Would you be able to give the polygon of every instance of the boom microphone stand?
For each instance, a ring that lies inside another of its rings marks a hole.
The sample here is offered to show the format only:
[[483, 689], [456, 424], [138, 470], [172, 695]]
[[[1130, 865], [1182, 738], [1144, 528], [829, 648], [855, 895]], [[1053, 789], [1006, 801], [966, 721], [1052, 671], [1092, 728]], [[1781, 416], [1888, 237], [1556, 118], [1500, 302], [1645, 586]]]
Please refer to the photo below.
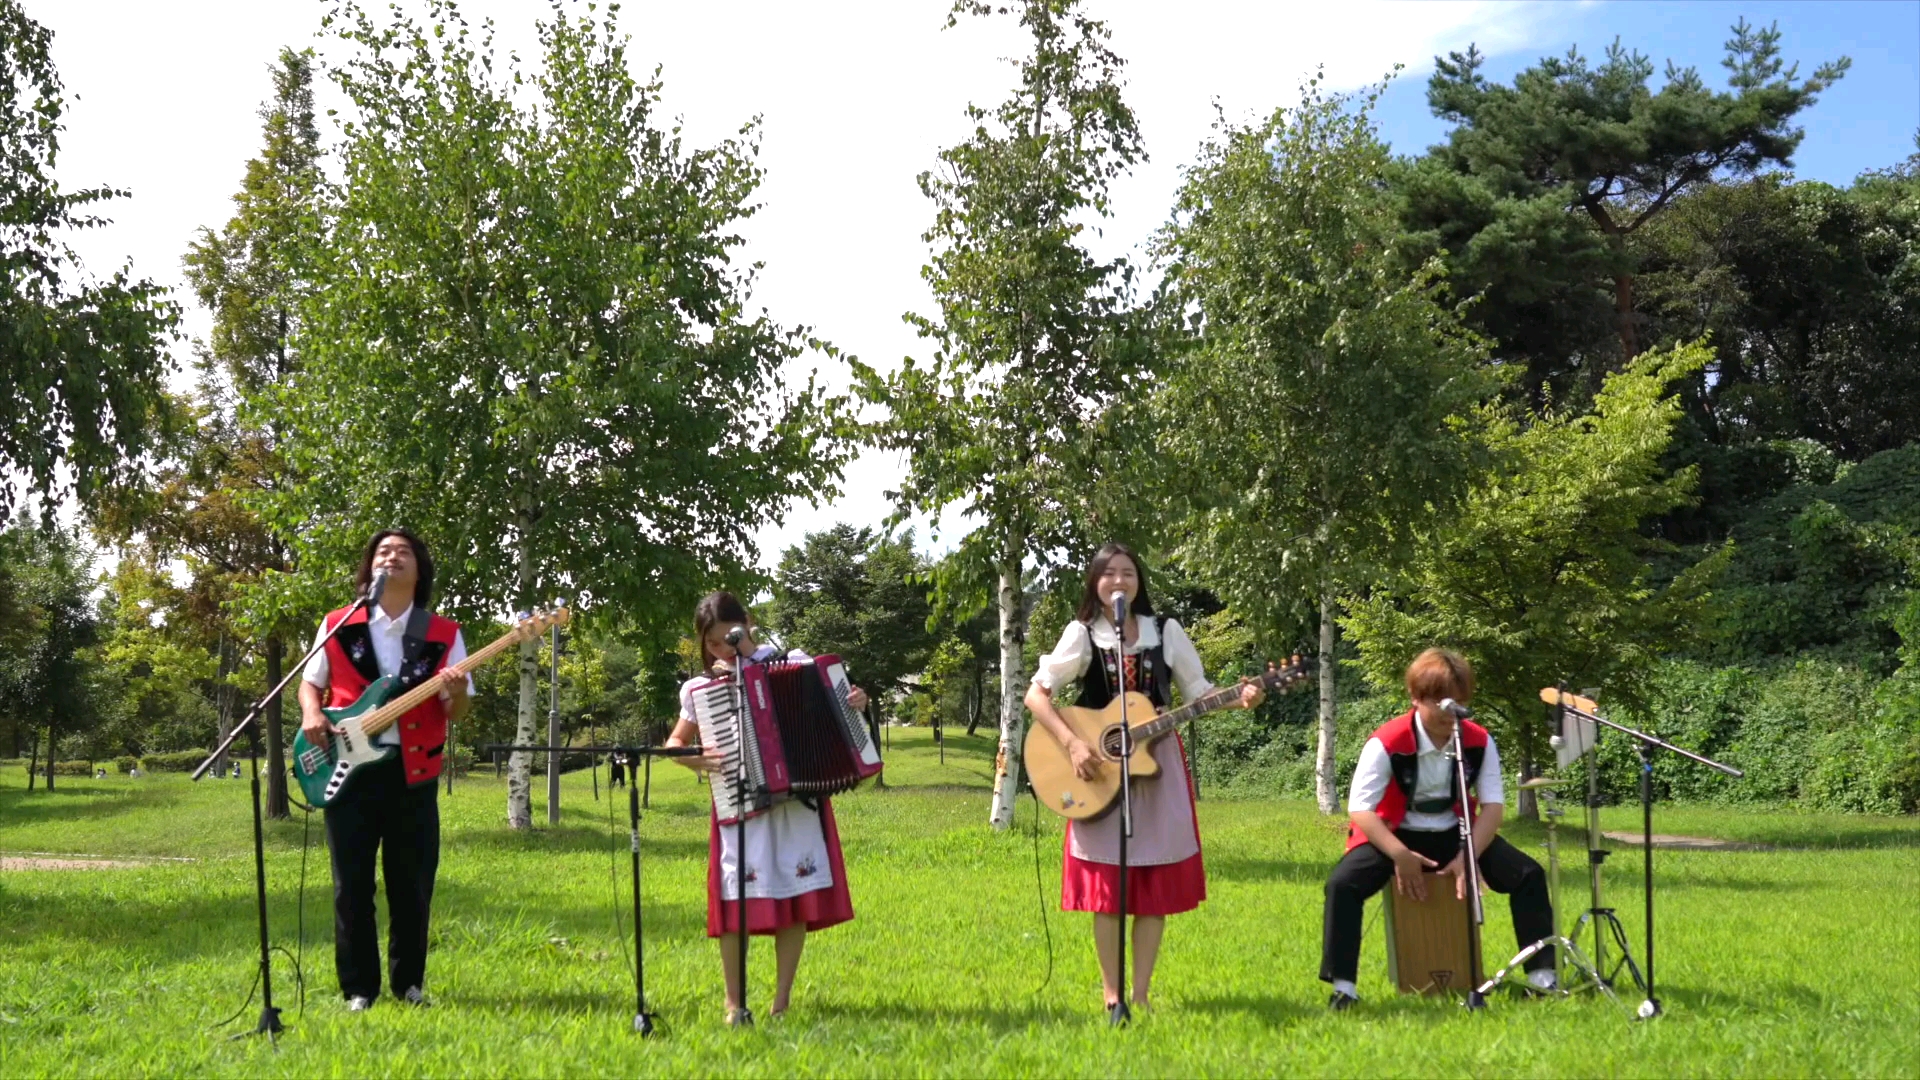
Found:
[[[636, 784], [628, 783], [629, 803], [632, 903], [634, 913], [635, 1009], [632, 1030], [643, 1038], [656, 1034], [656, 1014], [648, 1008], [644, 986], [644, 955], [641, 889], [640, 816], [639, 790]], [[570, 750], [592, 753], [617, 753], [637, 756], [649, 761], [654, 757], [677, 757], [696, 756], [703, 752], [699, 747], [606, 746], [566, 747], [544, 745], [489, 744], [485, 749], [494, 752], [537, 752], [558, 753]]]
[[[1642, 839], [1646, 929], [1645, 999], [1636, 1011], [1640, 1019], [1650, 1019], [1663, 1013], [1655, 990], [1654, 969], [1654, 885], [1652, 865], [1652, 761], [1655, 748], [1667, 750], [1736, 778], [1744, 776], [1743, 771], [1681, 748], [1648, 734], [1607, 719], [1598, 713], [1597, 704], [1591, 699], [1574, 696], [1548, 688], [1541, 696], [1555, 695], [1549, 702], [1560, 705], [1566, 715], [1577, 720], [1610, 728], [1635, 738], [1641, 764], [1639, 792], [1642, 805], [1643, 831]], [[1597, 821], [1597, 804], [1590, 812], [1590, 819]], [[1597, 790], [1597, 779], [1590, 780], [1591, 790]], [[1595, 770], [1589, 768], [1590, 779], [1595, 775]]]
[[1128, 998], [1129, 979], [1126, 967], [1128, 930], [1128, 845], [1133, 826], [1131, 798], [1131, 757], [1133, 750], [1133, 739], [1127, 714], [1128, 694], [1125, 665], [1126, 596], [1116, 589], [1112, 596], [1112, 612], [1116, 633], [1115, 657], [1116, 687], [1120, 708], [1118, 756], [1121, 784], [1120, 811], [1121, 815], [1118, 854], [1118, 920], [1116, 977], [1119, 990], [1118, 998], [1109, 1010], [1109, 1026], [1125, 1026], [1131, 1020]]
[[315, 643], [299, 661], [289, 667], [281, 682], [255, 704], [212, 753], [191, 774], [190, 781], [200, 781], [243, 732], [249, 736], [249, 757], [252, 775], [251, 791], [259, 951], [259, 977], [263, 994], [263, 1007], [254, 1030], [233, 1036], [237, 1038], [264, 1033], [271, 1038], [284, 1029], [279, 1010], [272, 1002], [271, 958], [265, 882], [263, 819], [261, 805], [259, 720], [268, 704], [278, 699], [285, 689], [339, 631], [356, 611], [373, 606], [384, 590], [387, 574], [380, 570], [375, 575], [366, 594], [356, 600], [343, 617]]
[[1463, 721], [1472, 717], [1472, 711], [1448, 698], [1441, 701], [1441, 707], [1451, 713], [1454, 719], [1453, 731], [1447, 751], [1454, 761], [1455, 783], [1462, 813], [1458, 816], [1463, 864], [1467, 872], [1467, 896], [1466, 914], [1469, 949], [1470, 987], [1464, 1002], [1466, 1009], [1477, 1011], [1487, 1007], [1483, 987], [1481, 927], [1484, 920], [1480, 875], [1474, 843], [1473, 803], [1469, 796], [1462, 738]]

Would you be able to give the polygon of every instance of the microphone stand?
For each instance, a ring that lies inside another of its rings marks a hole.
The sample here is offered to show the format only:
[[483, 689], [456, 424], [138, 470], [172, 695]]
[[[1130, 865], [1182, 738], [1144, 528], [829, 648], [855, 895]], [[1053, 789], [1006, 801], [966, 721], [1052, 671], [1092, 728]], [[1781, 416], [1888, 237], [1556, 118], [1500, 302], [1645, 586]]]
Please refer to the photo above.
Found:
[[747, 909], [745, 853], [746, 831], [745, 795], [747, 784], [746, 741], [752, 734], [747, 715], [748, 705], [744, 682], [744, 668], [749, 659], [741, 646], [746, 636], [742, 634], [729, 641], [735, 652], [730, 681], [734, 702], [739, 751], [734, 772], [735, 806], [739, 814], [734, 826], [736, 843], [736, 888], [735, 907], [738, 920], [738, 984], [740, 988], [740, 1001], [734, 1020], [735, 1026], [744, 1028], [753, 1026], [753, 1017], [748, 1002], [748, 956], [750, 940]]
[[[634, 912], [635, 1008], [632, 1030], [643, 1038], [652, 1036], [657, 1030], [657, 1015], [647, 1007], [644, 985], [644, 954], [641, 892], [640, 823], [640, 798], [637, 784], [628, 783], [629, 803], [632, 903]], [[703, 752], [700, 747], [596, 746], [570, 748], [548, 745], [489, 744], [485, 749], [497, 754], [501, 751], [559, 753], [571, 749], [594, 753], [616, 753], [639, 757], [649, 762], [656, 756], [667, 757], [696, 756]]]
[[1116, 977], [1120, 995], [1109, 1011], [1109, 1026], [1123, 1026], [1130, 1023], [1129, 984], [1127, 969], [1129, 839], [1133, 828], [1131, 797], [1131, 756], [1133, 752], [1133, 740], [1127, 713], [1128, 693], [1125, 664], [1126, 602], [1124, 596], [1116, 593], [1113, 604], [1116, 634], [1115, 648], [1117, 695], [1120, 702], [1119, 759], [1121, 786], [1120, 812], [1121, 816], [1118, 855], [1118, 920]]
[[1642, 840], [1646, 927], [1645, 970], [1646, 998], [1636, 1011], [1639, 1019], [1650, 1019], [1664, 1012], [1655, 992], [1654, 963], [1654, 887], [1652, 863], [1652, 786], [1651, 781], [1653, 753], [1656, 748], [1667, 750], [1736, 778], [1744, 776], [1743, 771], [1666, 742], [1656, 737], [1607, 719], [1597, 713], [1567, 703], [1562, 702], [1567, 715], [1616, 730], [1635, 738], [1641, 763], [1639, 793], [1642, 804], [1643, 830]]
[[215, 749], [191, 774], [190, 781], [199, 782], [243, 732], [249, 736], [249, 757], [252, 775], [251, 793], [259, 950], [259, 977], [263, 993], [263, 1007], [255, 1028], [231, 1037], [237, 1039], [264, 1033], [278, 1046], [273, 1037], [284, 1030], [279, 1008], [273, 1006], [270, 944], [265, 882], [264, 839], [260, 775], [260, 718], [269, 703], [278, 699], [290, 683], [302, 673], [312, 658], [330, 642], [356, 611], [373, 606], [377, 598], [370, 589], [368, 594], [358, 599], [341, 619], [294, 664], [289, 667], [280, 683], [258, 701]]
[[1463, 864], [1467, 872], [1466, 890], [1468, 894], [1466, 912], [1469, 950], [1470, 986], [1464, 1002], [1465, 1008], [1475, 1011], [1482, 1010], [1487, 1006], [1483, 988], [1483, 964], [1480, 928], [1485, 916], [1480, 892], [1481, 880], [1474, 848], [1473, 804], [1469, 796], [1462, 737], [1466, 709], [1450, 709], [1454, 719], [1453, 732], [1449, 742], [1448, 753], [1454, 760], [1455, 782], [1461, 810], [1458, 820], [1461, 836]]

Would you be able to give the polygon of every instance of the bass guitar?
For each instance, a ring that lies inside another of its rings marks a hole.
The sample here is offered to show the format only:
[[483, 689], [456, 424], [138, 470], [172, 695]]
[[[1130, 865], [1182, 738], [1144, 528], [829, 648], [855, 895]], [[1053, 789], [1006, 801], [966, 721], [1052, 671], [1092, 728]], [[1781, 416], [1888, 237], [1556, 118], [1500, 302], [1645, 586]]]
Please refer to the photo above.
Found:
[[[324, 747], [311, 744], [302, 733], [296, 734], [293, 746], [293, 772], [310, 806], [325, 807], [337, 798], [359, 770], [398, 754], [398, 747], [375, 744], [375, 737], [399, 720], [402, 716], [439, 693], [439, 680], [430, 678], [401, 693], [396, 677], [387, 676], [372, 682], [352, 704], [323, 710], [329, 722], [340, 729]], [[449, 669], [467, 675], [516, 645], [570, 619], [570, 609], [562, 603], [553, 608], [520, 618], [510, 631]]]
[[[1023, 753], [1032, 786], [1041, 803], [1058, 814], [1077, 821], [1095, 818], [1111, 809], [1120, 795], [1121, 773], [1111, 765], [1118, 761], [1121, 748], [1121, 700], [1117, 697], [1101, 710], [1065, 705], [1057, 709], [1067, 726], [1095, 749], [1104, 763], [1090, 781], [1077, 776], [1065, 747], [1043, 726], [1035, 722], [1026, 735]], [[1152, 755], [1152, 744], [1187, 721], [1240, 702], [1242, 683], [1219, 688], [1178, 708], [1159, 714], [1146, 694], [1128, 691], [1125, 706], [1134, 748], [1126, 767], [1129, 776], [1154, 777], [1161, 769]], [[1308, 664], [1295, 655], [1284, 668], [1270, 663], [1267, 671], [1253, 680], [1270, 693], [1284, 692], [1308, 681]]]

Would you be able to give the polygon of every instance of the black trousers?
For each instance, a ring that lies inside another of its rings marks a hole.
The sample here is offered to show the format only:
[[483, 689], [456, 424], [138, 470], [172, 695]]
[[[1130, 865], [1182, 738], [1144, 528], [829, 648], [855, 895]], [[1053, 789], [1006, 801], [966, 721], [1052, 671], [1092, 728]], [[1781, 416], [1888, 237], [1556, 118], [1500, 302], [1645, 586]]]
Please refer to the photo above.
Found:
[[624, 786], [624, 776], [625, 768], [621, 763], [614, 762], [609, 764], [610, 776], [610, 787], [615, 786]]
[[[1390, 884], [1395, 874], [1392, 859], [1367, 842], [1347, 852], [1334, 868], [1325, 887], [1321, 980], [1357, 980], [1365, 901]], [[1478, 859], [1482, 877], [1492, 890], [1508, 895], [1517, 944], [1522, 947], [1555, 933], [1546, 876], [1540, 864], [1501, 837], [1496, 837]], [[1401, 830], [1394, 833], [1408, 848], [1444, 866], [1459, 852], [1460, 838], [1457, 830], [1433, 831]], [[1535, 954], [1524, 964], [1528, 970], [1553, 969], [1554, 953], [1550, 947]], [[1442, 887], [1454, 887], [1451, 878]]]
[[380, 856], [389, 911], [389, 984], [396, 994], [424, 984], [430, 910], [438, 862], [440, 837], [436, 782], [407, 786], [398, 754], [391, 759], [363, 769], [324, 814], [334, 882], [335, 960], [342, 996], [378, 997], [382, 983], [375, 904], [376, 855]]

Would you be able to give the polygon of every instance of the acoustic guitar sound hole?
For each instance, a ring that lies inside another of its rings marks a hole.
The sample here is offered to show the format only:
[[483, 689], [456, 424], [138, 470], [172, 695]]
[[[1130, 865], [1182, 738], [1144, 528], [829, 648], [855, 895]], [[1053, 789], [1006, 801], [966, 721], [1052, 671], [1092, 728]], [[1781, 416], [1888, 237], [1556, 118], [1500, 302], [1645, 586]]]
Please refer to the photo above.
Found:
[[1122, 746], [1122, 731], [1120, 725], [1116, 724], [1103, 729], [1100, 746], [1103, 756], [1110, 760], [1120, 759]]

